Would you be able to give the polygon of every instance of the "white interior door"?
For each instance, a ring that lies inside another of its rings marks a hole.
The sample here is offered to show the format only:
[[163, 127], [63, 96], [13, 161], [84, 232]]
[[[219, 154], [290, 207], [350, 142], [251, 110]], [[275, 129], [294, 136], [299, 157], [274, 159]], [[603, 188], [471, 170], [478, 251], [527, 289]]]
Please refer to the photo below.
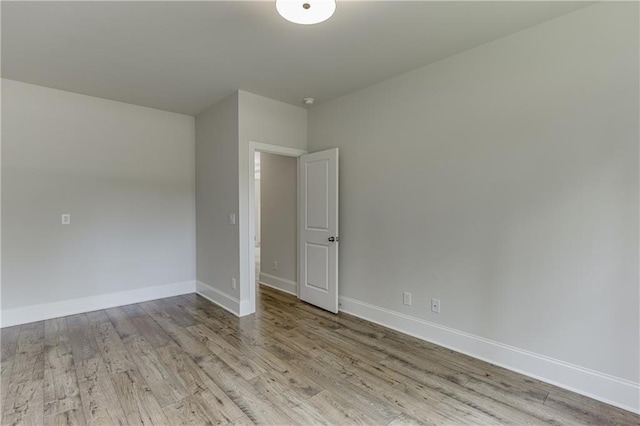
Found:
[[299, 233], [300, 288], [299, 295], [300, 299], [334, 313], [338, 312], [338, 176], [338, 147], [328, 150], [300, 156], [299, 171], [300, 208]]

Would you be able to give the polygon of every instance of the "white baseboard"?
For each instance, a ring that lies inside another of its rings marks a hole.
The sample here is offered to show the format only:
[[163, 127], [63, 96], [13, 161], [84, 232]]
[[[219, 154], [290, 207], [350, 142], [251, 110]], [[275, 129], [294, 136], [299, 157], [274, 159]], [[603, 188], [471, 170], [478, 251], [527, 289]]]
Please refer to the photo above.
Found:
[[191, 293], [195, 292], [195, 280], [149, 287], [131, 290], [50, 303], [29, 306], [6, 310], [2, 310], [2, 327], [6, 327], [33, 322], [104, 309], [168, 297]]
[[341, 311], [401, 332], [448, 348], [511, 370], [635, 413], [640, 413], [640, 384], [511, 346], [468, 333], [346, 297], [339, 297]]
[[243, 300], [241, 301], [240, 302], [240, 312], [239, 316], [241, 317], [255, 313], [255, 309], [254, 308], [250, 306], [250, 301], [248, 300]]
[[249, 300], [241, 301], [234, 297], [201, 281], [196, 281], [196, 292], [207, 299], [226, 310], [239, 317], [251, 314], [254, 312], [249, 305]]
[[278, 277], [265, 273], [261, 272], [259, 276], [259, 282], [269, 287], [271, 287], [296, 296], [298, 295], [298, 285], [296, 282]]

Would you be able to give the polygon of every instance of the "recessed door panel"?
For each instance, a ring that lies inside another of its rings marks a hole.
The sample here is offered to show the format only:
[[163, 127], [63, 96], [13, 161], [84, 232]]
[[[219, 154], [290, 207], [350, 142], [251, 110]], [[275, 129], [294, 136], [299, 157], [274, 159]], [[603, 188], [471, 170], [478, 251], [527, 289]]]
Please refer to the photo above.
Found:
[[329, 190], [328, 186], [329, 176], [329, 162], [325, 159], [305, 164], [307, 177], [306, 184], [306, 225], [307, 229], [324, 230], [328, 230], [329, 224]]
[[306, 277], [305, 284], [318, 290], [326, 292], [329, 290], [329, 284], [328, 282], [329, 250], [328, 246], [310, 243], [306, 243], [306, 248]]

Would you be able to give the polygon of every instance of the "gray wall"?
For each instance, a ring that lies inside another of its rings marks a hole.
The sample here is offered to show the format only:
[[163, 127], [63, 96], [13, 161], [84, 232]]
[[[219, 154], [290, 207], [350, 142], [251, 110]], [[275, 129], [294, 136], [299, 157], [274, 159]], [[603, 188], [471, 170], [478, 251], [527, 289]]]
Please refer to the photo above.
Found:
[[[633, 3], [607, 3], [594, 5], [311, 109], [309, 117], [309, 151], [340, 147], [341, 295], [636, 382], [639, 377], [638, 294], [638, 138], [638, 5]], [[442, 314], [430, 313], [430, 297], [442, 300]], [[402, 291], [413, 292], [413, 306], [402, 305]]]
[[236, 92], [196, 117], [196, 173], [197, 261], [197, 280], [217, 289], [237, 299], [239, 295], [239, 288], [232, 289], [232, 278], [238, 278], [239, 274], [238, 249], [239, 248], [237, 217], [235, 226], [229, 223], [229, 214], [238, 214], [238, 96]]
[[[293, 157], [262, 153], [261, 158], [261, 242], [261, 272], [279, 278], [297, 283], [297, 159]], [[278, 271], [273, 270], [274, 260], [278, 265]], [[266, 284], [272, 284], [267, 277]]]
[[[192, 117], [2, 79], [2, 310], [62, 301], [195, 279], [194, 121]], [[71, 225], [61, 226], [62, 213], [71, 213]]]

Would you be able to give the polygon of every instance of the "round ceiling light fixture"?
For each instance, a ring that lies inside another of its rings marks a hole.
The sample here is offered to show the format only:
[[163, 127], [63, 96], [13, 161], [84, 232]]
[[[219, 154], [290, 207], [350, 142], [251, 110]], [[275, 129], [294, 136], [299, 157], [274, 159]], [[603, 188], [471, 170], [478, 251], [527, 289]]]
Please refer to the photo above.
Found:
[[336, 0], [276, 0], [276, 8], [279, 14], [284, 18], [294, 23], [306, 25], [315, 24], [325, 21], [333, 15], [336, 9]]

